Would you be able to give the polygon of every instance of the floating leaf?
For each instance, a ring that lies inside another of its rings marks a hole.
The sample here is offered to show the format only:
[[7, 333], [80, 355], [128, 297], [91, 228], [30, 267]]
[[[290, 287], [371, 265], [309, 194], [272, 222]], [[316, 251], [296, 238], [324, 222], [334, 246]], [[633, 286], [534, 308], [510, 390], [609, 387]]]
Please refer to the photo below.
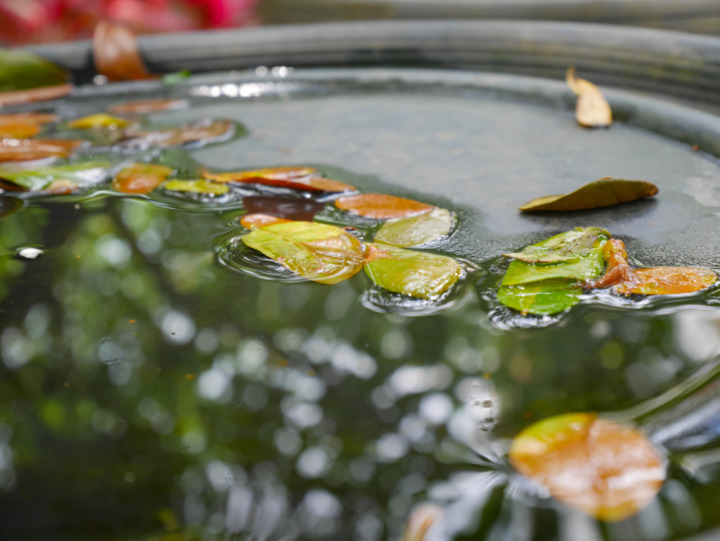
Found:
[[325, 204], [308, 198], [292, 197], [264, 196], [248, 196], [243, 198], [243, 206], [248, 213], [268, 214], [291, 220], [312, 221], [317, 213], [325, 208]]
[[229, 138], [234, 133], [235, 125], [229, 120], [200, 119], [186, 125], [158, 130], [143, 130], [132, 126], [127, 129], [126, 135], [131, 138], [143, 138], [153, 145], [161, 147], [167, 147], [190, 143], [209, 143], [222, 139]]
[[376, 250], [373, 255], [374, 259], [365, 266], [366, 273], [377, 286], [392, 292], [424, 299], [435, 299], [450, 289], [463, 275], [464, 271], [457, 261], [449, 257], [433, 254], [402, 249], [380, 244], [371, 245]]
[[35, 140], [23, 139], [5, 138], [0, 140], [0, 162], [19, 161], [26, 161], [42, 159], [53, 157], [64, 157], [70, 155], [74, 149], [83, 144], [83, 141], [69, 140]]
[[75, 182], [65, 179], [54, 180], [49, 186], [46, 187], [44, 191], [48, 192], [55, 195], [66, 195], [74, 193], [79, 190], [79, 185]]
[[504, 254], [505, 256], [528, 263], [556, 263], [577, 260], [601, 249], [605, 242], [611, 235], [604, 229], [593, 227], [586, 228], [579, 228], [556, 235], [538, 243], [525, 247], [521, 251]]
[[627, 254], [624, 243], [618, 239], [613, 239], [606, 244], [603, 252], [607, 267], [606, 273], [599, 279], [589, 286], [595, 289], [613, 287], [616, 292], [625, 295], [668, 295], [693, 293], [707, 288], [714, 284], [718, 278], [716, 273], [710, 269], [681, 267], [655, 267], [632, 269], [627, 260]]
[[498, 300], [501, 304], [518, 311], [525, 315], [529, 314], [542, 315], [549, 315], [561, 312], [573, 306], [579, 302], [582, 289], [576, 280], [557, 278], [555, 279], [548, 279], [538, 282], [534, 282], [516, 285], [502, 285], [498, 291]]
[[196, 180], [180, 180], [177, 179], [166, 182], [164, 186], [165, 189], [171, 191], [196, 193], [218, 195], [223, 195], [229, 191], [229, 187], [226, 185], [220, 184], [202, 179]]
[[365, 262], [365, 248], [359, 240], [338, 227], [310, 222], [295, 221], [259, 228], [242, 237], [242, 241], [248, 246], [262, 253], [300, 276], [319, 283], [334, 284], [346, 280], [359, 272]]
[[518, 209], [524, 212], [545, 211], [569, 211], [590, 209], [611, 206], [653, 196], [658, 193], [658, 187], [648, 181], [615, 179], [607, 177], [588, 184], [569, 194], [548, 196], [535, 199], [525, 204]]
[[253, 214], [248, 214], [242, 217], [241, 224], [248, 229], [253, 229], [281, 223], [288, 223], [293, 220], [282, 219], [272, 215], [255, 213]]
[[380, 219], [397, 218], [409, 217], [428, 212], [435, 208], [431, 205], [409, 199], [383, 194], [359, 194], [361, 195], [348, 196], [337, 199], [335, 203], [336, 207], [364, 217]]
[[574, 67], [569, 67], [566, 73], [566, 80], [569, 87], [578, 97], [576, 108], [576, 118], [578, 123], [584, 127], [606, 127], [611, 125], [612, 121], [612, 112], [610, 106], [603, 96], [599, 88], [587, 80], [576, 78]]
[[[59, 67], [32, 53], [19, 49], [0, 49], [0, 93], [33, 89], [41, 87], [53, 87], [63, 85], [67, 82], [67, 72]], [[4, 105], [2, 98], [0, 98], [0, 105]]]
[[137, 40], [133, 31], [123, 25], [102, 21], [96, 25], [93, 37], [93, 57], [97, 72], [107, 77], [109, 81], [140, 80], [154, 78], [146, 69], [138, 48]]
[[66, 180], [79, 186], [85, 186], [101, 182], [105, 177], [110, 162], [96, 161], [77, 164], [48, 167], [32, 170], [0, 170], [0, 179], [11, 182], [29, 191], [38, 191], [48, 188], [54, 181]]
[[290, 167], [283, 167], [244, 171], [217, 173], [203, 172], [203, 176], [218, 182], [237, 182], [272, 186], [304, 190], [338, 192], [352, 191], [357, 190], [352, 186], [338, 181], [315, 176], [311, 176], [317, 171], [313, 168], [288, 166]]
[[123, 193], [134, 194], [147, 194], [163, 183], [167, 177], [172, 173], [173, 169], [169, 167], [156, 164], [144, 163], [135, 163], [119, 171], [113, 180], [113, 189]]
[[429, 212], [410, 217], [386, 221], [374, 236], [375, 241], [386, 244], [401, 247], [409, 247], [427, 244], [447, 236], [452, 229], [454, 222], [454, 215], [446, 209], [434, 208]]
[[156, 100], [149, 100], [135, 101], [119, 103], [109, 107], [108, 112], [112, 114], [135, 115], [139, 115], [162, 111], [181, 109], [188, 106], [187, 100], [177, 99], [160, 99]]
[[75, 87], [71, 84], [64, 84], [60, 85], [50, 86], [23, 90], [0, 92], [0, 107], [31, 102], [44, 101], [56, 99], [64, 96], [72, 92]]
[[40, 132], [42, 125], [48, 123], [56, 121], [58, 117], [54, 114], [38, 113], [17, 113], [15, 114], [4, 114], [0, 115], [0, 138], [14, 138], [21, 139], [31, 137], [36, 135]]
[[635, 429], [602, 419], [588, 413], [575, 413], [553, 417], [528, 427], [515, 438], [511, 446], [509, 456], [511, 463], [520, 473], [544, 486], [555, 498], [572, 507], [577, 508], [601, 520], [616, 521], [634, 515], [652, 501], [661, 488], [666, 475], [662, 459], [644, 435]]
[[187, 79], [191, 76], [191, 72], [186, 69], [174, 73], [166, 74], [162, 76], [162, 83], [167, 86], [173, 86]]
[[77, 119], [68, 123], [69, 127], [76, 129], [109, 128], [114, 129], [121, 128], [127, 126], [128, 122], [126, 120], [103, 113], [94, 114]]

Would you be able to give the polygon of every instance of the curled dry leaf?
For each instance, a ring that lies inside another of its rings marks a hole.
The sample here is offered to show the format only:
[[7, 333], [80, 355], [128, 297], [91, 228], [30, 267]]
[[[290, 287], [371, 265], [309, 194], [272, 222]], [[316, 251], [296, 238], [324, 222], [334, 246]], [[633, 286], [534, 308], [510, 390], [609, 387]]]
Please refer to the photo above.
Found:
[[457, 261], [449, 257], [428, 253], [409, 250], [378, 244], [369, 244], [373, 249], [372, 258], [365, 267], [365, 271], [375, 285], [392, 292], [423, 299], [435, 299], [450, 289], [464, 274], [462, 267]]
[[616, 205], [633, 201], [642, 198], [655, 196], [658, 192], [657, 186], [647, 181], [616, 179], [607, 177], [590, 183], [568, 194], [547, 196], [532, 200], [518, 208], [524, 212], [547, 211], [568, 211], [583, 210]]
[[255, 229], [250, 233], [243, 236], [242, 241], [248, 246], [262, 253], [300, 276], [312, 281], [325, 284], [336, 284], [353, 276], [359, 272], [365, 263], [365, 248], [359, 240], [338, 227], [310, 222], [292, 221]]
[[219, 173], [204, 172], [203, 176], [218, 182], [236, 182], [314, 191], [342, 192], [357, 190], [352, 186], [338, 181], [315, 176], [316, 169], [308, 167], [294, 167], [290, 166], [255, 170]]
[[528, 427], [515, 438], [511, 446], [509, 456], [511, 462], [518, 472], [544, 486], [553, 497], [572, 507], [577, 508], [601, 520], [616, 521], [632, 516], [649, 504], [660, 490], [666, 475], [662, 459], [644, 435], [635, 429], [599, 418], [589, 413], [575, 413], [550, 418]]
[[229, 192], [229, 186], [209, 181], [204, 179], [194, 180], [182, 180], [174, 179], [165, 183], [164, 188], [170, 191], [196, 193], [212, 195], [222, 195]]
[[353, 196], [341, 197], [335, 201], [336, 207], [360, 216], [379, 219], [398, 218], [410, 217], [432, 211], [435, 207], [431, 205], [413, 200], [395, 196], [383, 194], [362, 194]]
[[612, 121], [612, 112], [610, 107], [598, 87], [586, 80], [575, 77], [575, 71], [574, 67], [569, 67], [566, 73], [566, 80], [569, 87], [578, 97], [576, 108], [576, 119], [579, 124], [584, 127], [606, 127], [611, 125]]
[[123, 128], [129, 123], [126, 120], [102, 113], [82, 117], [68, 123], [69, 128], [80, 129], [108, 128], [112, 129]]
[[96, 71], [105, 76], [112, 82], [128, 80], [138, 80], [154, 78], [146, 69], [143, 61], [140, 55], [135, 34], [130, 29], [123, 25], [102, 21], [96, 25], [93, 38], [93, 54]]
[[108, 108], [108, 112], [112, 114], [127, 115], [142, 115], [154, 112], [181, 109], [186, 108], [189, 104], [188, 100], [176, 99], [159, 99], [157, 100], [148, 100], [125, 102], [116, 104]]
[[156, 164], [144, 163], [135, 163], [118, 172], [112, 181], [113, 189], [123, 193], [134, 194], [147, 194], [163, 183], [168, 176], [172, 173], [173, 169], [169, 167]]
[[206, 144], [231, 137], [236, 127], [231, 121], [227, 120], [201, 119], [185, 125], [157, 130], [144, 130], [133, 126], [127, 127], [126, 136], [130, 138], [144, 138], [152, 145], [160, 147], [167, 147], [180, 145], [188, 143], [199, 143]]
[[71, 140], [33, 140], [25, 139], [5, 138], [0, 140], [0, 162], [22, 161], [26, 161], [42, 159], [54, 157], [65, 157], [69, 155], [78, 147], [84, 143], [83, 141]]
[[248, 214], [242, 217], [241, 222], [242, 226], [248, 229], [253, 229], [281, 223], [288, 223], [293, 221], [266, 214], [253, 213], [255, 214]]
[[57, 85], [21, 90], [0, 92], [0, 107], [31, 102], [46, 101], [56, 99], [71, 93], [74, 88], [72, 84]]
[[42, 113], [18, 113], [14, 114], [0, 114], [0, 138], [15, 138], [19, 139], [31, 137], [37, 135], [44, 124], [57, 121], [58, 116], [54, 114]]
[[429, 212], [414, 216], [392, 220], [385, 222], [375, 235], [374, 240], [381, 243], [401, 247], [419, 246], [433, 242], [447, 236], [452, 229], [454, 222], [454, 215], [447, 210], [435, 207]]
[[713, 270], [702, 268], [674, 267], [655, 267], [632, 269], [627, 260], [627, 254], [624, 243], [618, 239], [612, 239], [604, 247], [604, 257], [607, 264], [607, 271], [602, 277], [589, 286], [595, 289], [613, 287], [616, 292], [625, 295], [668, 295], [693, 293], [706, 289], [715, 283], [719, 277]]

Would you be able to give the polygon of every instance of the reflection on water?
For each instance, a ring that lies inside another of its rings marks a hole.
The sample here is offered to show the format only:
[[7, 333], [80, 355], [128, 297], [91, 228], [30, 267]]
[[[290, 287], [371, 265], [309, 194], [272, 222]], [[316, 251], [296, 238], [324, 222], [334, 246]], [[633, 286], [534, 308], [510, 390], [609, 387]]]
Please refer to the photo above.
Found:
[[[719, 525], [720, 429], [717, 388], [711, 367], [720, 343], [717, 310], [708, 306], [630, 311], [599, 305], [578, 306], [555, 328], [506, 331], [493, 327], [471, 288], [468, 302], [458, 302], [441, 313], [419, 318], [367, 310], [358, 299], [368, 284], [362, 275], [337, 286], [257, 280], [221, 266], [212, 251], [212, 240], [229, 233], [226, 216], [172, 211], [135, 200], [99, 199], [78, 206], [36, 203], [2, 220], [0, 261], [2, 321], [0, 336], [0, 538], [125, 539], [182, 532], [179, 538], [334, 539], [399, 539], [409, 515], [424, 502], [433, 512], [425, 539], [449, 539], [467, 532], [474, 539], [671, 539]], [[606, 526], [552, 501], [544, 491], [514, 474], [505, 459], [511, 438], [536, 420], [571, 411], [613, 412], [631, 423], [634, 419], [668, 452], [669, 480], [653, 504], [631, 520]], [[17, 251], [33, 248], [39, 257], [17, 257]], [[705, 368], [701, 383], [682, 386], [696, 375]]]

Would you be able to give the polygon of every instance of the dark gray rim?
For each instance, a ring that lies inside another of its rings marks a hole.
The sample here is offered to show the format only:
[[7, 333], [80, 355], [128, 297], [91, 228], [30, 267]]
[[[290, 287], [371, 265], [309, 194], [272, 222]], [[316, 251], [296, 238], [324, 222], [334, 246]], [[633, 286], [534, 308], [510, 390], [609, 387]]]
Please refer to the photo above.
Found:
[[[556, 79], [562, 78], [568, 65], [575, 65], [581, 75], [601, 84], [642, 90], [715, 104], [720, 103], [720, 39], [677, 32], [590, 24], [528, 21], [387, 21], [266, 27], [251, 29], [151, 36], [140, 38], [140, 50], [152, 71], [168, 73], [184, 69], [197, 73], [210, 71], [246, 69], [261, 65], [271, 66], [284, 65], [298, 67], [375, 66], [438, 67], [531, 75]], [[73, 71], [80, 81], [94, 74], [90, 41], [36, 46], [30, 49]]]

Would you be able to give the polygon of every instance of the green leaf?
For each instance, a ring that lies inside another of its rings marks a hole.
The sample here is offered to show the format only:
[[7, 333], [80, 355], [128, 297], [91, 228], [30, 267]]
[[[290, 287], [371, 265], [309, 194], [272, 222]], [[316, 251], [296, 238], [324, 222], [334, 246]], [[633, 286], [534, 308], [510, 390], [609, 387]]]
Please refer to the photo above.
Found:
[[162, 186], [167, 190], [182, 192], [188, 192], [218, 195], [222, 195], [228, 192], [230, 188], [226, 184], [222, 184], [205, 180], [179, 180], [175, 179], [167, 182]]
[[454, 217], [452, 213], [445, 209], [435, 208], [431, 212], [415, 216], [388, 221], [379, 229], [374, 238], [377, 242], [399, 247], [408, 247], [424, 245], [444, 237], [448, 235], [453, 227]]
[[457, 261], [449, 257], [422, 252], [407, 250], [381, 244], [374, 245], [379, 255], [365, 266], [365, 271], [374, 283], [378, 286], [389, 291], [423, 299], [433, 299], [449, 290], [463, 275], [463, 269]]
[[547, 211], [566, 211], [583, 210], [616, 205], [629, 202], [646, 197], [655, 196], [658, 192], [657, 186], [647, 181], [637, 180], [614, 179], [608, 177], [590, 183], [569, 194], [546, 196], [532, 200], [518, 209], [524, 212]]
[[579, 228], [553, 236], [539, 243], [525, 247], [519, 252], [503, 254], [508, 257], [529, 263], [553, 263], [576, 260], [598, 250], [602, 250], [604, 243], [611, 235], [604, 229], [593, 227]]
[[0, 49], [0, 92], [21, 90], [54, 85], [61, 85], [67, 81], [67, 72], [59, 67], [29, 52], [13, 49]]
[[55, 181], [66, 180], [81, 186], [100, 183], [104, 178], [111, 163], [102, 161], [93, 161], [83, 163], [48, 167], [32, 170], [22, 170], [0, 169], [0, 179], [7, 180], [25, 188], [30, 191], [36, 191], [43, 190]]
[[601, 275], [605, 267], [605, 263], [602, 254], [602, 245], [600, 248], [589, 255], [572, 262], [548, 264], [533, 264], [520, 261], [514, 261], [510, 264], [501, 285], [514, 285], [525, 284], [543, 280], [562, 278], [583, 281], [594, 279]]
[[365, 249], [362, 243], [355, 237], [338, 227], [310, 222], [297, 221], [272, 225], [256, 229], [241, 238], [246, 245], [260, 252], [299, 275], [313, 281], [326, 284], [336, 284], [353, 276], [359, 272], [365, 262]]
[[582, 290], [577, 281], [570, 279], [552, 279], [518, 285], [504, 285], [499, 288], [498, 295], [498, 301], [504, 305], [519, 311], [524, 314], [549, 315], [561, 312], [577, 304]]
[[185, 80], [191, 76], [191, 71], [184, 69], [177, 72], [163, 75], [162, 80], [163, 85], [168, 86], [172, 86], [177, 84]]

